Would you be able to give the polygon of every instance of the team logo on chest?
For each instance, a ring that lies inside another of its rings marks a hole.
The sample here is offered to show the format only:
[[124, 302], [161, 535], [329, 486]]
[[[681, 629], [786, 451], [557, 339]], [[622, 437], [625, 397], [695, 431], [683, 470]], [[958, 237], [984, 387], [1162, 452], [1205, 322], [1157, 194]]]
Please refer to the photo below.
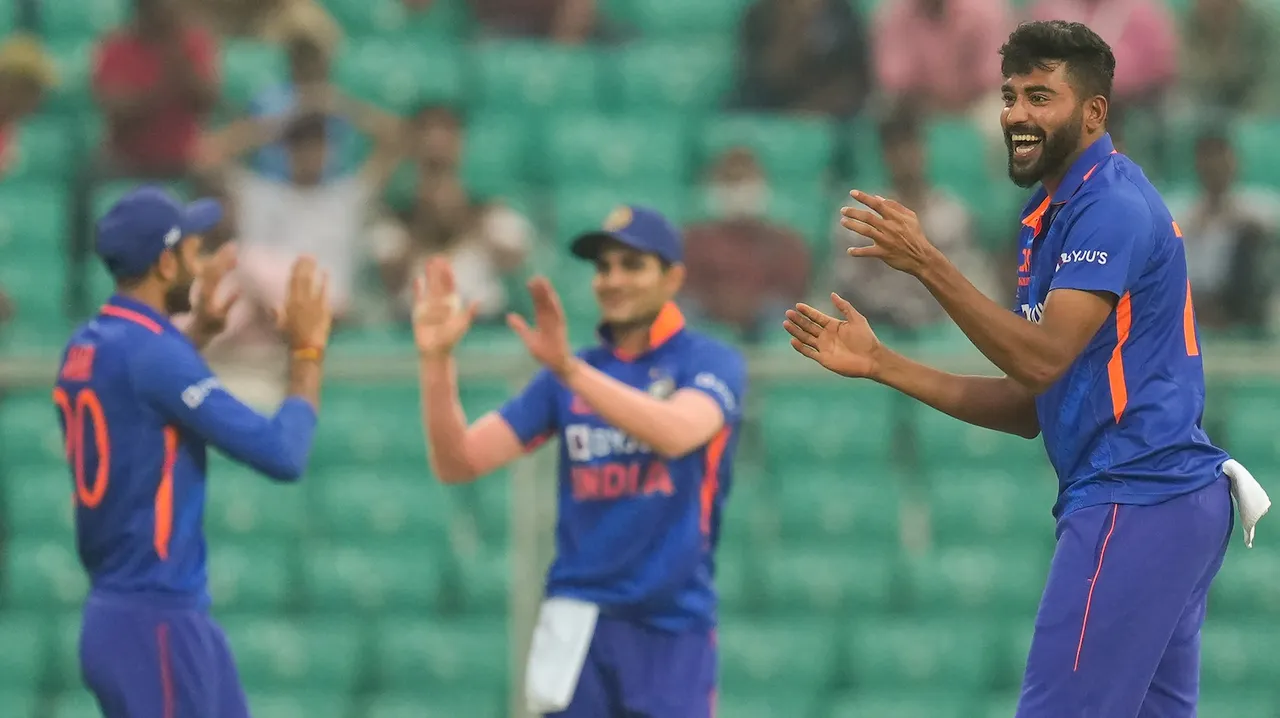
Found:
[[650, 395], [656, 398], [663, 399], [669, 398], [675, 391], [675, 380], [656, 367], [650, 370], [650, 383], [647, 390]]

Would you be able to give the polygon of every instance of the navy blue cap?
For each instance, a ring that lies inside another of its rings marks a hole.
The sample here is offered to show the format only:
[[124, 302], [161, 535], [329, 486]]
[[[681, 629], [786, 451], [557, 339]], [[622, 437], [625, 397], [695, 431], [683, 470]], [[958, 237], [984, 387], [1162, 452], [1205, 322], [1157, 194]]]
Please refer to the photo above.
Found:
[[223, 209], [217, 200], [205, 199], [184, 205], [170, 193], [159, 187], [143, 186], [130, 192], [116, 202], [97, 223], [96, 250], [111, 274], [118, 278], [140, 277], [157, 262], [163, 252], [174, 247], [185, 237], [209, 231], [221, 221]]
[[683, 241], [681, 232], [660, 213], [647, 207], [630, 205], [616, 208], [606, 219], [601, 230], [585, 233], [576, 238], [571, 245], [571, 250], [574, 255], [587, 260], [596, 260], [602, 246], [609, 241], [614, 241], [642, 252], [653, 254], [668, 262], [675, 263], [683, 262]]

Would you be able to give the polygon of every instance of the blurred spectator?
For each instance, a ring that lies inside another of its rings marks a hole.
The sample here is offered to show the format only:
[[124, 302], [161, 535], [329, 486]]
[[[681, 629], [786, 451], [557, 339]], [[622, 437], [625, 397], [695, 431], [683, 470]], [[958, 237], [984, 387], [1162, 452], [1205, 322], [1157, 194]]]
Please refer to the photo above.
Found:
[[1182, 78], [1186, 98], [1193, 107], [1240, 110], [1256, 108], [1260, 103], [1271, 67], [1275, 29], [1267, 12], [1250, 0], [1196, 0], [1194, 7], [1185, 17]]
[[[235, 310], [229, 331], [250, 327], [282, 303], [290, 265], [299, 254], [312, 254], [329, 276], [329, 295], [337, 318], [349, 318], [361, 256], [360, 246], [374, 202], [399, 161], [401, 121], [374, 108], [350, 100], [332, 91], [316, 95], [285, 118], [240, 120], [207, 139], [201, 155], [208, 164], [218, 166], [272, 142], [283, 141], [290, 162], [290, 176], [284, 181], [246, 171], [229, 171], [227, 187], [235, 209], [240, 250], [238, 278], [243, 299]], [[330, 116], [345, 116], [358, 130], [374, 139], [373, 153], [357, 172], [341, 177], [325, 177], [329, 148], [327, 131]]]
[[1175, 21], [1164, 0], [1039, 0], [1030, 9], [1031, 18], [1035, 20], [1063, 20], [1082, 23], [1088, 26], [1110, 45], [1116, 58], [1116, 66], [1109, 126], [1120, 127], [1120, 111], [1134, 107], [1153, 106], [1163, 99], [1165, 92], [1176, 79], [1178, 44]]
[[870, 90], [870, 62], [864, 25], [846, 0], [756, 0], [744, 15], [740, 32], [738, 106], [743, 109], [799, 112], [847, 116], [856, 113], [862, 106]]
[[223, 36], [258, 39], [269, 42], [284, 43], [299, 25], [310, 27], [321, 33], [325, 44], [333, 47], [341, 38], [340, 27], [317, 0], [184, 0], [187, 9], [204, 24]]
[[[251, 103], [249, 112], [251, 116], [264, 119], [279, 118], [291, 114], [299, 104], [314, 104], [317, 97], [329, 92], [331, 49], [320, 34], [313, 30], [300, 27], [294, 30], [285, 43], [289, 72], [289, 83], [264, 89]], [[347, 153], [351, 142], [355, 139], [355, 129], [344, 117], [329, 117], [327, 134], [329, 148], [326, 157], [325, 178], [331, 178], [344, 173], [348, 163]], [[278, 141], [260, 149], [254, 156], [252, 164], [255, 170], [264, 177], [282, 180], [288, 179], [291, 169], [287, 149]]]
[[1203, 327], [1214, 329], [1261, 329], [1267, 325], [1271, 299], [1274, 295], [1276, 268], [1273, 255], [1280, 204], [1273, 192], [1242, 187], [1238, 184], [1236, 155], [1229, 139], [1222, 132], [1208, 132], [1199, 137], [1196, 147], [1196, 169], [1200, 186], [1200, 193], [1186, 201], [1171, 197], [1170, 206], [1183, 231], [1189, 276], [1193, 288], [1197, 318]]
[[412, 281], [427, 254], [448, 255], [453, 263], [459, 295], [464, 302], [478, 302], [481, 320], [499, 320], [509, 308], [508, 283], [524, 265], [534, 241], [534, 227], [522, 214], [499, 202], [476, 198], [467, 190], [459, 174], [465, 139], [462, 119], [446, 107], [427, 107], [416, 113], [411, 128], [410, 150], [416, 166], [410, 184], [394, 202], [396, 216], [380, 223], [375, 234], [375, 249], [384, 286], [393, 299], [393, 312], [407, 320], [412, 307]]
[[598, 15], [597, 0], [470, 0], [470, 8], [484, 35], [511, 38], [528, 38], [552, 40], [564, 44], [578, 44], [588, 41], [600, 28], [600, 19]]
[[[995, 96], [1000, 83], [1000, 60], [998, 51], [1011, 29], [1011, 16], [1004, 0], [886, 0], [879, 8], [874, 27], [875, 70], [879, 88], [885, 95], [891, 113], [903, 102], [927, 111], [958, 114], [974, 109], [979, 100]], [[996, 126], [992, 116], [984, 120], [987, 125]]]
[[758, 341], [764, 332], [774, 328], [787, 307], [804, 298], [810, 278], [810, 251], [799, 234], [762, 218], [768, 199], [768, 184], [754, 156], [747, 150], [736, 147], [719, 158], [708, 173], [706, 193], [713, 213], [712, 219], [689, 226], [685, 231], [685, 260], [688, 276], [680, 302], [692, 321], [711, 320], [735, 327], [747, 341]]
[[57, 77], [53, 63], [35, 38], [27, 35], [13, 35], [0, 46], [0, 177], [14, 159], [13, 154], [15, 150], [11, 143], [13, 135], [18, 129], [20, 121], [37, 110], [46, 91], [56, 84]]
[[[927, 175], [926, 151], [918, 121], [914, 116], [899, 114], [881, 124], [880, 131], [884, 163], [889, 175], [889, 187], [878, 194], [892, 198], [916, 212], [925, 234], [976, 287], [991, 297], [994, 289], [986, 257], [976, 243], [970, 213], [960, 201], [944, 190], [932, 186]], [[870, 242], [837, 225], [834, 238], [834, 289], [856, 306], [872, 323], [903, 329], [920, 329], [939, 323], [947, 317], [928, 290], [914, 277], [891, 268], [878, 260], [848, 258], [846, 251], [849, 247], [865, 245]]]
[[113, 170], [143, 174], [177, 174], [186, 171], [194, 155], [200, 124], [214, 108], [218, 100], [217, 51], [213, 37], [202, 28], [189, 23], [175, 0], [135, 0], [133, 24], [106, 37], [97, 50], [94, 71], [94, 91], [107, 123], [106, 158]]
[[7, 323], [13, 316], [15, 312], [13, 303], [5, 292], [0, 287], [0, 325]]

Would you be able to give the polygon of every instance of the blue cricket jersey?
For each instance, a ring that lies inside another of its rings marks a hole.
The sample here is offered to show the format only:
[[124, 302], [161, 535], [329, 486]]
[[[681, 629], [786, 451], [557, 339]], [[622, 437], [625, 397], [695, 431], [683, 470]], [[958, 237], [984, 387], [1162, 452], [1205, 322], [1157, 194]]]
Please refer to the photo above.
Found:
[[312, 405], [299, 398], [286, 399], [274, 418], [265, 418], [225, 391], [190, 341], [161, 314], [141, 303], [116, 295], [104, 306], [99, 315], [75, 331], [65, 350], [53, 396], [63, 430], [73, 479], [77, 549], [95, 592], [137, 597], [162, 596], [205, 608], [208, 604], [203, 516], [205, 502], [207, 443], [277, 480], [295, 480], [305, 471], [317, 419]]
[[1057, 517], [1079, 508], [1106, 503], [1153, 504], [1200, 489], [1218, 478], [1228, 455], [1211, 442], [1201, 427], [1205, 396], [1205, 380], [1181, 233], [1161, 197], [1136, 164], [1115, 150], [1108, 134], [1081, 153], [1052, 198], [1041, 186], [1023, 212], [1015, 311], [1030, 321], [1039, 322], [1050, 290], [1069, 289], [1111, 293], [1117, 300], [1116, 308], [1067, 372], [1035, 401], [1046, 450], [1059, 478], [1059, 496], [1053, 512]]
[[585, 362], [615, 379], [662, 398], [685, 388], [703, 392], [720, 404], [726, 425], [709, 443], [680, 458], [667, 460], [604, 421], [546, 370], [538, 373], [524, 391], [500, 409], [501, 415], [530, 450], [552, 436], [559, 435], [559, 506], [555, 558], [548, 573], [547, 596], [572, 597], [599, 605], [603, 614], [627, 618], [670, 631], [706, 629], [715, 626], [717, 601], [714, 586], [714, 551], [718, 541], [723, 505], [730, 487], [746, 382], [746, 362], [738, 350], [684, 328], [684, 319], [674, 304], [666, 305], [651, 330], [651, 349], [637, 357], [622, 357], [605, 343], [579, 353]]

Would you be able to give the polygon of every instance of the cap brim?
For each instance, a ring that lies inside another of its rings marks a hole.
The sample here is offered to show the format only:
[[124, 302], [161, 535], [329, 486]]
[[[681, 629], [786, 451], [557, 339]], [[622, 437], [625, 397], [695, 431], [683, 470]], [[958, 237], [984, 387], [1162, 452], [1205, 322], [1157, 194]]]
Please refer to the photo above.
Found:
[[603, 246], [612, 242], [644, 252], [651, 252], [651, 249], [630, 239], [623, 235], [602, 231], [593, 231], [578, 236], [570, 246], [570, 250], [573, 255], [586, 260], [593, 261], [597, 259]]
[[223, 217], [223, 207], [219, 201], [211, 199], [201, 199], [187, 205], [184, 209], [181, 229], [184, 235], [201, 234], [211, 230], [219, 224]]

